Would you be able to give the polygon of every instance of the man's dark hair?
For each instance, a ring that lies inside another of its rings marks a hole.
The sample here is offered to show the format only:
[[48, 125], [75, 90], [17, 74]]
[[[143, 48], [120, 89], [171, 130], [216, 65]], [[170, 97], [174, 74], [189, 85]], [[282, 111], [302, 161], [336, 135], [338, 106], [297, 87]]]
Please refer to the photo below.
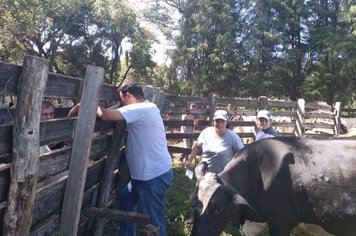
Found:
[[53, 104], [49, 101], [46, 100], [42, 102], [42, 108], [47, 108], [51, 107], [55, 108]]
[[145, 99], [144, 94], [142, 89], [137, 82], [129, 82], [126, 84], [121, 88], [119, 90], [124, 96], [127, 93], [129, 93], [136, 97], [138, 99]]

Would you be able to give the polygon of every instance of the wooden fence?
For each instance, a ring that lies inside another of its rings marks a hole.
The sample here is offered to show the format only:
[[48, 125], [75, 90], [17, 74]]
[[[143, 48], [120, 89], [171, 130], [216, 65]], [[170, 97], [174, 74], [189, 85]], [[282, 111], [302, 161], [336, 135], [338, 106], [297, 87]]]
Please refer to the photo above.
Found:
[[[101, 235], [105, 217], [124, 220], [134, 220], [145, 225], [149, 223], [149, 219], [146, 215], [136, 214], [127, 214], [107, 209], [111, 205], [115, 204], [116, 195], [128, 180], [128, 171], [121, 150], [126, 133], [124, 124], [106, 123], [95, 119], [96, 104], [109, 106], [117, 102], [117, 87], [102, 83], [104, 71], [101, 67], [89, 66], [84, 80], [80, 78], [48, 73], [48, 61], [39, 58], [27, 56], [24, 60], [23, 66], [14, 65], [0, 62], [0, 94], [4, 96], [16, 96], [16, 109], [0, 108], [0, 115], [13, 117], [15, 121], [0, 124], [0, 229], [3, 235], [53, 235], [57, 232], [67, 235]], [[273, 101], [265, 97], [257, 99], [239, 99], [221, 98], [215, 94], [209, 97], [194, 97], [168, 96], [157, 88], [145, 87], [144, 91], [146, 96], [160, 107], [162, 114], [168, 114], [171, 119], [163, 121], [168, 129], [179, 128], [183, 125], [188, 126], [195, 126], [198, 130], [210, 125], [211, 118], [216, 109], [226, 109], [230, 115], [241, 118], [230, 122], [232, 128], [246, 127], [249, 132], [240, 132], [239, 135], [244, 138], [254, 138], [255, 118], [258, 109], [270, 109], [274, 116], [288, 118], [287, 120], [274, 122], [275, 128], [292, 128], [287, 132], [281, 132], [282, 135], [303, 135], [310, 129], [322, 128], [330, 130], [329, 135], [333, 136], [339, 132], [340, 103], [333, 107], [306, 103], [301, 100], [294, 102]], [[80, 100], [81, 108], [78, 118], [67, 118], [68, 107], [55, 108], [56, 119], [46, 121], [39, 121], [41, 103], [44, 98]], [[171, 141], [187, 138], [197, 139], [199, 132], [183, 133], [177, 132], [167, 132], [167, 139]], [[39, 146], [57, 142], [66, 142], [63, 148], [39, 155]], [[197, 122], [180, 120], [182, 114], [199, 115], [205, 117]], [[189, 153], [190, 149], [172, 146], [168, 147], [172, 153]], [[189, 110], [185, 104], [193, 101], [199, 104], [199, 109]], [[318, 119], [329, 120], [323, 123], [315, 121]], [[355, 110], [346, 110], [350, 113]]]
[[[169, 115], [170, 119], [164, 121], [167, 128], [176, 128], [175, 132], [168, 132], [166, 137], [170, 140], [180, 140], [184, 138], [195, 140], [199, 135], [199, 131], [195, 131], [188, 133], [179, 133], [179, 127], [184, 126], [192, 126], [197, 130], [201, 130], [206, 127], [211, 125], [212, 116], [217, 109], [223, 109], [227, 111], [230, 116], [236, 118], [229, 121], [231, 127], [243, 140], [245, 144], [254, 141], [256, 130], [256, 117], [258, 110], [265, 109], [270, 110], [273, 116], [273, 120], [272, 124], [273, 128], [279, 132], [280, 136], [301, 136], [306, 135], [311, 136], [334, 137], [340, 134], [340, 117], [356, 117], [356, 109], [345, 108], [341, 109], [341, 103], [337, 102], [334, 107], [328, 105], [311, 103], [306, 103], [304, 99], [300, 99], [296, 102], [292, 101], [283, 101], [271, 100], [266, 97], [260, 97], [256, 99], [228, 98], [220, 98], [217, 94], [213, 94], [209, 97], [194, 97], [172, 96], [166, 96], [165, 105], [161, 113]], [[191, 149], [181, 147], [174, 145], [170, 145], [169, 150], [173, 153], [190, 153]], [[181, 114], [186, 114], [203, 117], [203, 119], [197, 120], [181, 120]], [[197, 109], [191, 110], [186, 106], [192, 101], [198, 105]]]

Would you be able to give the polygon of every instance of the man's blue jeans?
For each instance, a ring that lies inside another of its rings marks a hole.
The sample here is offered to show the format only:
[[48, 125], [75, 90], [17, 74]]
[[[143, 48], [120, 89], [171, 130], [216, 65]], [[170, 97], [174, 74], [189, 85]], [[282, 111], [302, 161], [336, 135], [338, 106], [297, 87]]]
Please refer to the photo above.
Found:
[[[125, 211], [136, 211], [136, 206], [139, 200], [142, 207], [143, 213], [150, 215], [151, 219], [151, 225], [159, 226], [160, 230], [160, 236], [166, 236], [165, 215], [165, 195], [171, 184], [172, 183], [173, 173], [172, 169], [167, 172], [151, 180], [145, 181], [131, 180], [131, 182], [121, 191], [120, 196], [119, 209]], [[135, 236], [135, 223], [129, 222], [120, 221], [120, 236]]]

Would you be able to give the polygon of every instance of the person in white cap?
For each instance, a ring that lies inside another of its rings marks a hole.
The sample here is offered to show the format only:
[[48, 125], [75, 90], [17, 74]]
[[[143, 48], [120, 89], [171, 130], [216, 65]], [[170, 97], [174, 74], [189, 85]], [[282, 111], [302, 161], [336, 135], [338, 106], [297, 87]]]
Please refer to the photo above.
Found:
[[192, 150], [185, 163], [185, 167], [188, 168], [191, 166], [192, 162], [196, 155], [201, 154], [201, 158], [199, 166], [203, 162], [207, 163], [208, 169], [209, 172], [220, 173], [224, 168], [229, 161], [233, 158], [234, 154], [244, 147], [244, 145], [240, 137], [236, 133], [231, 130], [227, 128], [228, 115], [226, 111], [222, 110], [218, 110], [214, 113], [213, 120], [213, 126], [205, 128], [200, 134], [196, 142], [193, 146]]
[[256, 134], [255, 136], [255, 140], [257, 141], [265, 138], [276, 137], [280, 136], [279, 135], [271, 126], [271, 121], [272, 117], [271, 113], [267, 110], [260, 110], [257, 115], [257, 123], [259, 130]]

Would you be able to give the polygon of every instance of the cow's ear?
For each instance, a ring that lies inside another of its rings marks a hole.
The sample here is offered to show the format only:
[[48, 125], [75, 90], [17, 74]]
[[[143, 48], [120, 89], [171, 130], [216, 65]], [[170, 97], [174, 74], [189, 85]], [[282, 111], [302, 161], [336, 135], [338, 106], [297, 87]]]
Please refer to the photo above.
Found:
[[208, 168], [208, 164], [206, 162], [203, 162], [199, 163], [195, 169], [195, 173], [197, 181], [198, 183], [202, 177], [207, 173]]

